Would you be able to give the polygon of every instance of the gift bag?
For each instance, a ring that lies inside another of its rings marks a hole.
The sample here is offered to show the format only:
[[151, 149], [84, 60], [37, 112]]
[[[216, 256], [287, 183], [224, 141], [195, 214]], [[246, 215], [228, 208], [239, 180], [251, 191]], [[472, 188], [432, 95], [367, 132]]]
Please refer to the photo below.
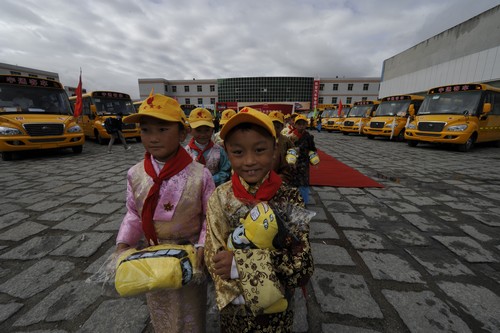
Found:
[[165, 289], [178, 289], [190, 282], [193, 278], [196, 265], [196, 252], [193, 245], [185, 245], [161, 244], [140, 250], [132, 249], [125, 251], [121, 254], [117, 261], [115, 280], [115, 287], [120, 296], [131, 296], [156, 290]]

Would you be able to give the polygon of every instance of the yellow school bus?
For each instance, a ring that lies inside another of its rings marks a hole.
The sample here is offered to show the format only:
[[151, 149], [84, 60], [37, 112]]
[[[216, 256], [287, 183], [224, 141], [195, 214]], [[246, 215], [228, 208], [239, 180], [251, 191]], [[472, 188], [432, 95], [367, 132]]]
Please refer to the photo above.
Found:
[[14, 75], [0, 75], [0, 150], [3, 160], [12, 160], [14, 152], [33, 150], [60, 148], [70, 148], [77, 154], [82, 152], [84, 141], [84, 136], [81, 128], [75, 121], [68, 97], [62, 85], [56, 81], [31, 77]]
[[[94, 139], [100, 144], [104, 144], [110, 139], [110, 135], [106, 131], [104, 125], [106, 118], [115, 117], [121, 113], [124, 117], [136, 112], [131, 99], [129, 95], [121, 92], [105, 91], [93, 91], [82, 94], [83, 109], [82, 114], [78, 119], [78, 123], [82, 128], [86, 137]], [[122, 129], [123, 136], [126, 138], [133, 138], [140, 142], [140, 129], [137, 123], [128, 124], [124, 123]], [[69, 101], [74, 105], [76, 101], [76, 96], [72, 96]]]
[[433, 88], [429, 90], [418, 112], [413, 114], [406, 128], [405, 137], [409, 146], [415, 147], [420, 142], [454, 144], [461, 152], [468, 152], [476, 142], [500, 141], [500, 89], [484, 84], [458, 84]]
[[345, 120], [345, 116], [349, 111], [351, 108], [351, 104], [344, 104], [342, 105], [342, 109], [340, 114], [339, 116], [338, 109], [338, 104], [335, 104], [335, 106], [328, 118], [326, 118], [323, 128], [329, 132], [335, 131], [339, 131], [340, 130], [340, 126], [343, 122]]
[[414, 95], [398, 95], [383, 98], [374, 115], [371, 119], [368, 125], [363, 128], [363, 132], [369, 140], [377, 136], [386, 137], [400, 141], [404, 141], [405, 128], [410, 109], [417, 112], [424, 99], [424, 96]]
[[343, 122], [340, 126], [340, 131], [345, 135], [353, 133], [363, 134], [363, 127], [368, 124], [371, 118], [379, 106], [380, 102], [376, 100], [370, 100], [368, 101], [361, 101], [355, 102]]
[[134, 104], [133, 105], [136, 113], [139, 111], [140, 105], [141, 105], [143, 101], [136, 101], [132, 103]]

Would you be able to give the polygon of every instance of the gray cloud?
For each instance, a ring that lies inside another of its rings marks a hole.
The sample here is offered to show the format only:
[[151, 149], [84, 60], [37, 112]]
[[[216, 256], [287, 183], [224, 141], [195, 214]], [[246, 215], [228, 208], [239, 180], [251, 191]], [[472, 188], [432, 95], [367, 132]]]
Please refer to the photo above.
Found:
[[251, 1], [203, 0], [184, 1], [162, 0], [139, 1], [125, 0], [67, 2], [59, 0], [5, 0], [0, 3], [0, 62], [58, 72], [64, 85], [76, 86], [80, 67], [83, 71], [83, 85], [88, 90], [106, 89], [121, 91], [139, 97], [137, 78], [193, 79], [250, 76], [290, 76], [299, 75], [319, 77], [352, 76], [377, 76], [381, 74], [383, 60], [407, 49], [490, 8], [500, 4], [500, 0], [445, 0], [437, 2], [433, 0], [387, 0], [383, 1], [361, 0], [352, 1], [332, 0], [255, 0]]

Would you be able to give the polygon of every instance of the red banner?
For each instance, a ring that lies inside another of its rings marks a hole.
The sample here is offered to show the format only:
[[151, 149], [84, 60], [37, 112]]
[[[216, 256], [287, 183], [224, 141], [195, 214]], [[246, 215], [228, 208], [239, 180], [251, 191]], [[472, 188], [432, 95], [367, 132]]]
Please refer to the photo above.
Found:
[[80, 73], [79, 81], [76, 91], [76, 97], [75, 108], [73, 116], [76, 118], [80, 116], [82, 113], [83, 106], [82, 99], [82, 89], [81, 70]]
[[313, 95], [312, 101], [311, 110], [315, 110], [316, 109], [318, 105], [319, 93], [320, 81], [318, 80], [314, 80], [313, 91], [312, 97]]
[[343, 106], [340, 98], [338, 106], [338, 116], [340, 117], [342, 113]]

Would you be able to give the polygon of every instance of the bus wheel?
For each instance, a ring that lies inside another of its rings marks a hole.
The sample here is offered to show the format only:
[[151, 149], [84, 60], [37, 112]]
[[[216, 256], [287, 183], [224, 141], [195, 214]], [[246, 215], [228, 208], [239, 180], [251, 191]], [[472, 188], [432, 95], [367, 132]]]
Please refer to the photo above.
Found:
[[374, 136], [372, 135], [367, 135], [367, 138], [373, 140], [374, 138]]
[[349, 132], [342, 132], [343, 135], [349, 135]]
[[77, 146], [73, 147], [72, 148], [73, 153], [78, 154], [82, 153], [83, 149], [83, 146], [79, 145], [81, 146]]
[[475, 139], [474, 135], [471, 135], [467, 141], [463, 144], [458, 145], [458, 150], [461, 152], [469, 152], [472, 148], [474, 144], [475, 140]]
[[11, 161], [13, 158], [13, 153], [11, 152], [4, 152], [0, 153], [2, 154], [2, 160], [5, 161]]
[[418, 145], [418, 141], [414, 140], [408, 140], [407, 142], [408, 146], [412, 147], [416, 147]]

